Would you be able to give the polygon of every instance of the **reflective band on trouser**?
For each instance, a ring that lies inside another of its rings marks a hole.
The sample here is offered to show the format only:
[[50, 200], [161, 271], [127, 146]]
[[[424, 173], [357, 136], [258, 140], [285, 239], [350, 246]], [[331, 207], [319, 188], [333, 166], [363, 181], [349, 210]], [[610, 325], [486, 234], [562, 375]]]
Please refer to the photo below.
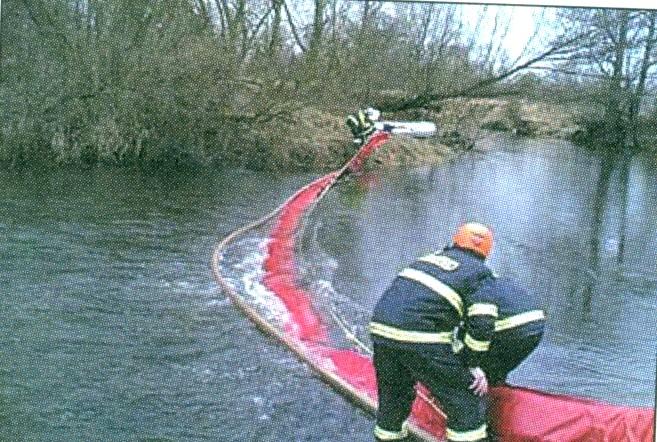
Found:
[[464, 340], [465, 345], [472, 350], [480, 352], [488, 351], [490, 346], [490, 341], [482, 341], [474, 339], [470, 335], [466, 333]]
[[517, 315], [511, 316], [502, 320], [495, 321], [495, 331], [501, 331], [521, 326], [530, 322], [541, 320], [545, 319], [545, 314], [543, 310], [534, 310], [526, 312]]
[[474, 303], [469, 306], [467, 312], [467, 316], [486, 315], [498, 317], [498, 309], [497, 305], [489, 303]]
[[368, 327], [371, 334], [379, 336], [397, 341], [415, 343], [431, 343], [450, 344], [452, 341], [452, 332], [428, 332], [403, 330], [383, 324], [375, 322], [371, 322]]
[[449, 441], [458, 442], [471, 442], [478, 441], [487, 437], [487, 427], [485, 423], [484, 425], [475, 430], [467, 431], [456, 431], [449, 428], [446, 429], [446, 435]]
[[407, 424], [405, 421], [402, 425], [402, 429], [398, 432], [386, 430], [376, 425], [374, 429], [374, 434], [377, 439], [384, 441], [392, 441], [404, 439], [408, 436], [408, 431]]
[[463, 303], [460, 295], [453, 289], [436, 278], [424, 272], [415, 269], [407, 268], [400, 272], [398, 276], [417, 282], [425, 286], [444, 298], [457, 310], [459, 316], [463, 316]]

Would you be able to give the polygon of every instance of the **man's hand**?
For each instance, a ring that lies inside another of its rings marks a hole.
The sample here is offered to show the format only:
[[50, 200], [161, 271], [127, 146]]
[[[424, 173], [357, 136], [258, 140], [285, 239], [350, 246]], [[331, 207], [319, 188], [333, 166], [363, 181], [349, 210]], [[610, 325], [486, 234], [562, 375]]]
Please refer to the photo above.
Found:
[[470, 372], [474, 378], [473, 383], [469, 387], [477, 396], [482, 396], [488, 393], [488, 381], [485, 373], [479, 366], [474, 368], [469, 368]]

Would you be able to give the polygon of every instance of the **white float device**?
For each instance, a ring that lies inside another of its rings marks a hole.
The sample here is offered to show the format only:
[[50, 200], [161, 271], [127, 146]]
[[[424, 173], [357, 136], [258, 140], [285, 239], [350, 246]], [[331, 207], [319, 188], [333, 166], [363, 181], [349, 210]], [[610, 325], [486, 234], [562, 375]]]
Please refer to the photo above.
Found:
[[375, 126], [378, 130], [382, 130], [397, 135], [403, 135], [418, 138], [426, 138], [435, 135], [437, 130], [436, 126], [433, 122], [421, 121], [419, 122], [415, 121], [411, 122], [399, 121], [375, 121]]

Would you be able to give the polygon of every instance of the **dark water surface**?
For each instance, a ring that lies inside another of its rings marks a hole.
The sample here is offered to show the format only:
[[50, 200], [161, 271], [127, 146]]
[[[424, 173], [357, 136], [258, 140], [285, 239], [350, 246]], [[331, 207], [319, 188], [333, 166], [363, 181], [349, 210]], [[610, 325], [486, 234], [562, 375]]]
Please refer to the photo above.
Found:
[[[2, 259], [0, 310], [0, 441], [371, 441], [372, 420], [314, 377], [287, 350], [258, 332], [226, 299], [212, 279], [208, 263], [215, 243], [223, 236], [269, 211], [316, 175], [278, 176], [243, 171], [170, 175], [147, 175], [128, 171], [0, 173], [0, 252]], [[364, 176], [340, 186], [321, 203], [312, 219], [321, 249], [337, 263], [334, 288], [348, 300], [349, 316], [364, 324], [374, 302], [398, 269], [420, 253], [440, 247], [460, 220], [475, 218], [494, 225], [499, 240], [491, 262], [498, 273], [516, 277], [542, 297], [550, 318], [546, 339], [537, 352], [511, 376], [514, 383], [556, 392], [592, 397], [620, 404], [651, 406], [654, 402], [657, 337], [657, 166], [646, 159], [636, 158], [629, 169], [629, 184], [625, 187], [619, 167], [601, 175], [601, 159], [560, 142], [529, 142], [508, 139], [490, 154], [472, 154], [444, 166]]]

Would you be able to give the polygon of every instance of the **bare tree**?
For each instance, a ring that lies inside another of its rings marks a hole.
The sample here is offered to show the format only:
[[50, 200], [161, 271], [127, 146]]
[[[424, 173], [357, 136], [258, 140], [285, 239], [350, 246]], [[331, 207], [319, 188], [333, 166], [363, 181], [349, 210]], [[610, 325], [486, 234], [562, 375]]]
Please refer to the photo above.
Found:
[[311, 65], [318, 59], [320, 48], [322, 44], [325, 24], [324, 21], [324, 15], [327, 4], [327, 0], [314, 0], [314, 8], [311, 32], [308, 45], [308, 51], [307, 55], [309, 63]]
[[281, 25], [282, 21], [282, 12], [284, 0], [272, 0], [272, 5], [273, 15], [271, 29], [271, 36], [269, 48], [269, 53], [270, 57], [275, 58], [279, 53], [281, 49], [282, 43]]
[[[460, 5], [359, 2], [344, 0], [199, 0], [20, 0], [9, 3], [11, 26], [5, 26], [6, 13], [2, 15], [3, 37], [2, 86], [3, 112], [23, 116], [5, 121], [29, 122], [10, 133], [40, 133], [40, 143], [50, 143], [54, 136], [90, 144], [107, 132], [126, 134], [142, 131], [197, 142], [208, 146], [211, 138], [226, 130], [252, 134], [267, 127], [268, 122], [288, 120], [295, 110], [308, 105], [337, 110], [369, 103], [388, 111], [439, 109], [444, 99], [463, 97], [495, 97], [522, 94], [542, 81], [539, 76], [516, 81], [515, 76], [540, 68], [565, 77], [598, 79], [595, 89], [580, 85], [589, 101], [599, 99], [601, 113], [622, 123], [637, 122], [657, 59], [655, 14], [644, 11], [606, 12], [599, 10], [563, 11], [563, 34], [547, 42], [530, 39], [528, 50], [512, 61], [502, 44], [510, 35], [511, 16], [493, 6], [480, 8], [473, 27], [472, 7]], [[638, 126], [629, 128], [628, 133], [639, 134]]]
[[654, 52], [657, 44], [657, 12], [652, 11], [641, 14], [641, 24], [646, 30], [646, 34], [643, 43], [643, 56], [641, 60], [636, 87], [632, 95], [632, 101], [630, 106], [629, 115], [630, 126], [629, 130], [632, 136], [632, 140], [635, 150], [638, 149], [640, 144], [638, 135], [639, 131], [638, 118], [642, 101], [646, 92], [646, 85], [650, 71], [657, 63], [657, 54]]
[[573, 9], [561, 11], [561, 17], [565, 28], [577, 30], [582, 36], [576, 51], [565, 60], [564, 66], [571, 75], [596, 79], [598, 87], [603, 87], [604, 93], [598, 95], [600, 107], [598, 141], [605, 142], [612, 148], [622, 150], [627, 148], [630, 141], [637, 147], [639, 143], [637, 121], [652, 69], [657, 62], [655, 51], [655, 18], [653, 12], [622, 10], [594, 9], [588, 10]]

